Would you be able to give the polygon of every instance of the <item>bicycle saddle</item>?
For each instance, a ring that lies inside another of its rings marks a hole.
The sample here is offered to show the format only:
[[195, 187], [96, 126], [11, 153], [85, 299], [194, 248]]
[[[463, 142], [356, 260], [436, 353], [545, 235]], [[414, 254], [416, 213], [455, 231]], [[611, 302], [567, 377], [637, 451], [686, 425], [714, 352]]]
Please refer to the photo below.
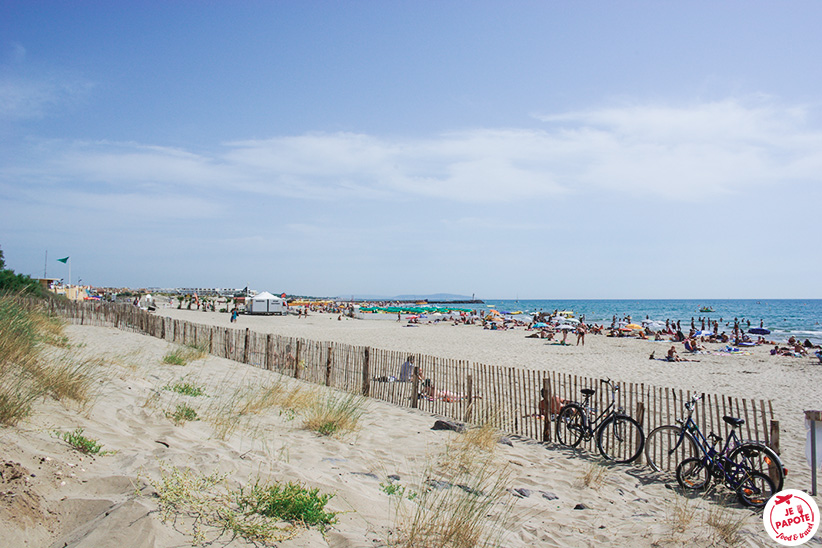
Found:
[[742, 425], [746, 422], [744, 421], [746, 420], [738, 418], [730, 416], [724, 416], [723, 419], [726, 423], [734, 427], [737, 427]]
[[581, 388], [581, 393], [586, 396], [590, 396], [594, 394], [595, 394], [596, 391], [593, 389], [587, 388], [583, 388], [582, 390]]

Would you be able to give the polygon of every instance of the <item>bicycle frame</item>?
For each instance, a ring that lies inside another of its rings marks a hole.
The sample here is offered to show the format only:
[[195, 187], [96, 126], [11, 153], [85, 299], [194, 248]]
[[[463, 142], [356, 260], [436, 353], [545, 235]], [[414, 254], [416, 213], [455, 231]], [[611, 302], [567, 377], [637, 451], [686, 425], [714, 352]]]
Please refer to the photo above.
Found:
[[586, 440], [591, 439], [599, 427], [604, 423], [605, 419], [609, 417], [613, 414], [620, 413], [621, 409], [613, 410], [616, 405], [616, 393], [619, 389], [608, 379], [603, 379], [601, 382], [607, 383], [611, 389], [611, 401], [603, 411], [594, 418], [595, 411], [589, 402], [594, 394], [586, 395], [580, 405], [585, 412], [586, 432], [584, 433]]

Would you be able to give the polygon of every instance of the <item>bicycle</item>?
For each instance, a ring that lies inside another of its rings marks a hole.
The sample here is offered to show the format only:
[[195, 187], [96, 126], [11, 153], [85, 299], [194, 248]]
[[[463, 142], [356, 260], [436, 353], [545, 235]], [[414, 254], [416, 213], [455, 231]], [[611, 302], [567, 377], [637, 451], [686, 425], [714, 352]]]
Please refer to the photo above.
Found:
[[645, 439], [642, 428], [636, 420], [625, 413], [622, 407], [616, 406], [616, 397], [619, 387], [608, 379], [601, 379], [601, 383], [608, 384], [611, 389], [611, 401], [604, 411], [595, 417], [596, 410], [590, 404], [591, 397], [596, 393], [596, 389], [584, 388], [580, 391], [584, 396], [583, 403], [569, 402], [562, 407], [556, 419], [556, 434], [558, 442], [563, 446], [576, 447], [584, 439], [589, 442], [596, 434], [597, 447], [603, 458], [619, 463], [628, 463], [637, 459], [642, 452]]
[[[696, 458], [700, 453], [695, 437], [696, 432], [701, 433], [693, 417], [697, 402], [701, 399], [701, 395], [695, 395], [684, 404], [688, 414], [685, 420], [677, 419], [678, 425], [663, 425], [652, 430], [646, 438], [645, 447], [646, 462], [654, 471], [661, 472], [670, 468], [671, 463], [679, 463], [689, 458]], [[770, 447], [759, 441], [743, 441], [736, 434], [734, 426], [728, 436], [725, 448], [724, 456], [737, 464], [743, 463], [747, 466], [770, 477], [778, 491], [782, 490], [787, 471], [778, 455]], [[732, 421], [739, 421], [738, 426], [744, 425], [744, 420], [726, 416], [723, 420], [730, 425]], [[716, 435], [710, 432], [709, 437]]]
[[[712, 479], [723, 482], [727, 487], [736, 492], [740, 501], [747, 505], [755, 507], [764, 507], [768, 501], [777, 491], [774, 483], [769, 476], [751, 468], [744, 459], [737, 463], [726, 456], [730, 440], [730, 435], [721, 451], [715, 446], [723, 439], [712, 432], [709, 435], [711, 442], [697, 429], [699, 436], [696, 440], [698, 446], [703, 453], [703, 457], [689, 457], [680, 462], [676, 469], [676, 480], [682, 488], [696, 491], [706, 489]], [[744, 422], [740, 419], [726, 416], [724, 420], [734, 428]]]

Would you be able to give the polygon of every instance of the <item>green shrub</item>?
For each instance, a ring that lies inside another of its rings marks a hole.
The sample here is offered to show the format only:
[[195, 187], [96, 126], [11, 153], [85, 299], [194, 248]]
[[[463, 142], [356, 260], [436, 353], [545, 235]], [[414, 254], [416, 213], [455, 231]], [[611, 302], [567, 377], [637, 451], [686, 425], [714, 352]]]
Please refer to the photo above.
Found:
[[174, 412], [167, 412], [166, 416], [176, 424], [180, 425], [187, 421], [194, 421], [199, 420], [196, 410], [185, 404], [178, 404]]
[[237, 504], [243, 513], [253, 513], [280, 520], [300, 523], [311, 526], [316, 526], [322, 529], [336, 522], [336, 513], [325, 511], [325, 506], [332, 496], [328, 494], [320, 494], [318, 488], [307, 488], [301, 485], [290, 482], [284, 485], [276, 483], [270, 484], [261, 484], [257, 482], [249, 487], [241, 489], [237, 497]]
[[83, 453], [93, 455], [104, 454], [107, 452], [101, 452], [103, 446], [97, 441], [93, 439], [83, 436], [84, 429], [78, 428], [71, 432], [55, 432], [56, 435], [75, 449]]
[[172, 385], [167, 385], [163, 387], [163, 389], [175, 392], [184, 395], [196, 397], [206, 394], [202, 388], [190, 383], [181, 381]]

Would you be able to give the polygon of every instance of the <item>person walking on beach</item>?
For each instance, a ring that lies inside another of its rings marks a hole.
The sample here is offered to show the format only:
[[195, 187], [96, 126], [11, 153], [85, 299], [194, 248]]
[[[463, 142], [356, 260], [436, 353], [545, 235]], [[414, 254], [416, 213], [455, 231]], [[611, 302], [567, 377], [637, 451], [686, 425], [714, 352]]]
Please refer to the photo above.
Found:
[[238, 315], [238, 309], [235, 305], [231, 312], [231, 316], [230, 321], [231, 323], [235, 323], [237, 321]]

